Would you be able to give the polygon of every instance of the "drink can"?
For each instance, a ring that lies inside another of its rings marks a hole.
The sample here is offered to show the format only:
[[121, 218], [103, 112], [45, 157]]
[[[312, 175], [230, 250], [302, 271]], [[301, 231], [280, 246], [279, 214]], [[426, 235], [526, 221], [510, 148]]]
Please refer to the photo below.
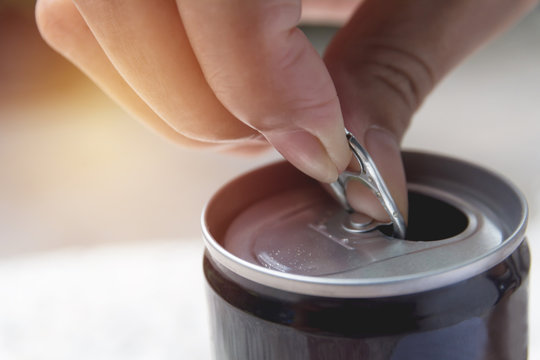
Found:
[[527, 313], [530, 255], [525, 237], [527, 206], [523, 195], [508, 181], [490, 171], [466, 162], [442, 156], [418, 152], [404, 152], [403, 156], [409, 191], [409, 216], [406, 239], [393, 238], [392, 231], [363, 215], [346, 212], [318, 184], [285, 162], [269, 165], [241, 176], [218, 191], [205, 208], [202, 221], [206, 249], [203, 266], [206, 279], [214, 358], [221, 360], [340, 360], [344, 359], [397, 360], [527, 360]]

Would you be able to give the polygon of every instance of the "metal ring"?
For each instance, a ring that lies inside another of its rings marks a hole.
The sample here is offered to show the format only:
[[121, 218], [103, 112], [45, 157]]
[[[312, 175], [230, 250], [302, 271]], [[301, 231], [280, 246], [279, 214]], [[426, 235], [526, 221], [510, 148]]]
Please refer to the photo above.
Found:
[[352, 208], [348, 202], [346, 196], [346, 191], [347, 185], [350, 180], [357, 180], [368, 186], [378, 199], [389, 216], [392, 222], [395, 237], [403, 239], [405, 238], [406, 229], [404, 219], [398, 208], [378, 170], [375, 164], [366, 150], [361, 145], [351, 132], [345, 129], [348, 142], [353, 154], [360, 166], [360, 172], [345, 171], [339, 175], [338, 180], [330, 184], [330, 186], [336, 198], [347, 211], [353, 212]]

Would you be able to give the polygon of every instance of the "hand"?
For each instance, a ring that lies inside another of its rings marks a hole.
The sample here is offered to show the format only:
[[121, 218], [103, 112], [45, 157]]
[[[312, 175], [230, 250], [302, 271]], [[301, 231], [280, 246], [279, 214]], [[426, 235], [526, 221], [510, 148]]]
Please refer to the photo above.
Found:
[[[243, 146], [260, 147], [262, 138], [268, 140], [281, 154], [302, 171], [322, 182], [331, 182], [348, 166], [351, 156], [344, 134], [344, 125], [357, 136], [373, 157], [400, 209], [406, 216], [407, 208], [406, 188], [399, 144], [412, 116], [438, 81], [467, 54], [516, 19], [534, 4], [534, 0], [464, 0], [444, 1], [422, 0], [365, 0], [332, 42], [323, 61], [297, 26], [301, 16], [301, 0], [154, 0], [39, 0], [36, 11], [38, 27], [49, 44], [81, 68], [105, 91], [131, 113], [170, 138], [187, 145], [204, 147]], [[349, 200], [353, 208], [384, 221], [387, 216], [375, 197], [361, 184], [352, 184], [349, 188]], [[322, 0], [306, 2], [325, 8]]]

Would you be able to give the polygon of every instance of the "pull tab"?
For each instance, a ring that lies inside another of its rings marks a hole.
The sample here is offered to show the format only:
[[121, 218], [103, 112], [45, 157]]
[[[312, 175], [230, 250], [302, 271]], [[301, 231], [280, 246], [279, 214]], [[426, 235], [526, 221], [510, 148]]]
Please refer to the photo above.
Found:
[[347, 183], [351, 180], [357, 180], [368, 186], [378, 199], [389, 216], [391, 220], [394, 232], [394, 236], [404, 240], [406, 231], [404, 219], [390, 193], [375, 164], [368, 153], [348, 130], [345, 130], [349, 145], [360, 167], [360, 172], [345, 171], [339, 175], [338, 180], [329, 185], [339, 203], [349, 212], [353, 212], [352, 208], [348, 202], [346, 196]]

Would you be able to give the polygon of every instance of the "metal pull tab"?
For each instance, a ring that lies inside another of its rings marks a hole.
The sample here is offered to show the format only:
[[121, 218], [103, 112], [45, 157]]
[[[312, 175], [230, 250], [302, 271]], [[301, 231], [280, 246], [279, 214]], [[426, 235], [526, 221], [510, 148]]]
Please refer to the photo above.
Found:
[[352, 212], [354, 211], [348, 202], [346, 196], [346, 191], [347, 185], [350, 180], [357, 180], [368, 186], [377, 197], [385, 210], [389, 215], [392, 222], [395, 237], [403, 239], [406, 231], [404, 219], [390, 193], [375, 164], [368, 153], [347, 129], [346, 134], [349, 145], [354, 155], [360, 166], [360, 172], [345, 171], [339, 175], [338, 180], [330, 184], [330, 186], [336, 198], [347, 211]]

